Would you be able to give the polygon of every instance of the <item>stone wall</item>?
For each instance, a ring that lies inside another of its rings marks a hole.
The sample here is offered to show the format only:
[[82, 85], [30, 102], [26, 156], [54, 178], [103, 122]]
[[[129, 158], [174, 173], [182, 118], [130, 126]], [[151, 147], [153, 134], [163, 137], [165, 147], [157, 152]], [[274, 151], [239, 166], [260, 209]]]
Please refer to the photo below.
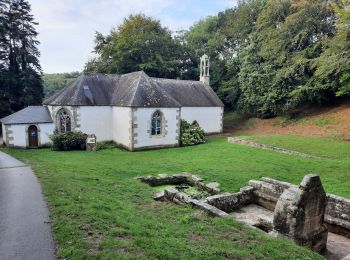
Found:
[[[345, 236], [350, 237], [350, 199], [342, 197], [327, 193], [327, 203], [325, 217], [325, 222], [329, 230], [332, 232], [344, 235]], [[264, 177], [259, 180], [252, 180], [249, 182], [249, 186], [254, 187], [253, 195], [254, 193], [254, 203], [262, 206], [270, 210], [274, 210], [277, 202], [280, 197], [285, 189], [292, 187], [297, 187], [299, 186], [284, 182], [279, 181], [269, 178]]]
[[327, 225], [329, 230], [335, 233], [343, 235], [350, 238], [350, 199], [348, 199], [331, 194], [327, 194], [327, 204], [325, 217], [325, 221]]
[[275, 151], [280, 153], [298, 156], [305, 158], [312, 158], [321, 159], [325, 159], [325, 158], [313, 155], [303, 153], [278, 147], [270, 145], [263, 144], [254, 142], [250, 140], [240, 138], [236, 137], [228, 137], [228, 142], [232, 144], [237, 144], [244, 145], [252, 147], [259, 148], [266, 150]]
[[[275, 211], [276, 205], [284, 191], [288, 189], [298, 189], [302, 186], [288, 183], [269, 178], [264, 177], [259, 180], [253, 180], [249, 181], [249, 186], [241, 188], [239, 192], [233, 193], [224, 192], [220, 194], [219, 184], [214, 182], [212, 183], [205, 183], [200, 177], [186, 173], [171, 175], [161, 174], [157, 176], [137, 177], [141, 181], [147, 183], [152, 186], [186, 184], [197, 187], [199, 189], [207, 191], [211, 196], [199, 200], [191, 198], [187, 195], [176, 189], [167, 189], [160, 194], [156, 194], [155, 199], [159, 200], [163, 199], [177, 203], [191, 204], [204, 210], [215, 216], [226, 216], [230, 213], [240, 208], [250, 204], [257, 204], [271, 211]], [[326, 194], [326, 205], [324, 221], [329, 231], [346, 236], [350, 238], [350, 199], [337, 196], [330, 194]]]
[[230, 213], [237, 209], [238, 209], [253, 202], [254, 198], [254, 193], [253, 195], [254, 188], [249, 186], [240, 189], [240, 192], [234, 193], [225, 193], [208, 197], [206, 198], [205, 202], [215, 207], [228, 213]]
[[220, 184], [215, 182], [205, 183], [202, 178], [199, 177], [185, 172], [185, 173], [176, 174], [174, 175], [160, 174], [157, 176], [141, 176], [136, 179], [140, 179], [139, 180], [152, 186], [169, 185], [174, 185], [185, 184], [196, 187], [201, 190], [205, 191], [213, 195], [220, 193], [220, 187], [219, 189]]

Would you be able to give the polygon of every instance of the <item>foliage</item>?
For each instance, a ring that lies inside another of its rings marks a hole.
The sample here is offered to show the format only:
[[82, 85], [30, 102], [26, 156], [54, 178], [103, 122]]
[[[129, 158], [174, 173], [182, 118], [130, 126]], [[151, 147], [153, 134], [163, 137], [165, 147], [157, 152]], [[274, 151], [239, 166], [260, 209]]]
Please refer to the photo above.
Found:
[[62, 73], [44, 74], [42, 78], [43, 80], [44, 90], [44, 94], [46, 98], [52, 95], [56, 92], [71, 84], [80, 74], [79, 72], [72, 72], [70, 73]]
[[[185, 41], [187, 49], [191, 50], [191, 57], [198, 57], [205, 52], [211, 57], [211, 85], [224, 102], [227, 109], [233, 109], [263, 118], [271, 117], [293, 111], [301, 106], [308, 104], [323, 104], [336, 100], [336, 94], [344, 95], [349, 84], [348, 63], [349, 40], [347, 36], [349, 28], [349, 15], [348, 0], [338, 1], [337, 5], [333, 1], [311, 0], [284, 0], [280, 1], [266, 0], [245, 0], [239, 2], [236, 7], [224, 11], [215, 16], [208, 17], [194, 25], [185, 35]], [[326, 62], [332, 54], [335, 62]], [[340, 54], [345, 55], [340, 59], [336, 59]]]
[[85, 72], [90, 73], [96, 72], [105, 73], [117, 73], [122, 74], [142, 70], [146, 72], [149, 76], [159, 77], [176, 78], [179, 74], [180, 63], [179, 58], [181, 54], [181, 46], [178, 40], [173, 39], [170, 31], [166, 28], [161, 26], [160, 22], [144, 15], [141, 14], [137, 15], [130, 15], [117, 29], [113, 29], [106, 37], [97, 31], [95, 41], [95, 52], [98, 57], [89, 61], [85, 67]]
[[56, 151], [60, 151], [79, 150], [85, 150], [86, 148], [86, 144], [87, 134], [81, 132], [77, 132], [69, 131], [71, 132], [59, 133], [57, 132], [50, 136], [50, 138], [52, 141], [52, 149]]
[[[156, 202], [152, 199], [155, 189], [134, 179], [137, 176], [156, 175], [160, 173], [174, 174], [184, 172], [196, 174], [208, 181], [220, 182], [223, 192], [235, 192], [247, 184], [249, 180], [266, 176], [299, 185], [304, 175], [312, 172], [320, 174], [324, 188], [327, 192], [342, 196], [350, 197], [349, 181], [350, 157], [350, 144], [319, 138], [302, 138], [291, 136], [269, 136], [269, 143], [280, 147], [331, 158], [326, 160], [303, 158], [228, 143], [225, 137], [210, 137], [205, 145], [130, 153], [120, 149], [106, 149], [92, 154], [81, 151], [64, 152], [54, 152], [47, 149], [40, 149], [28, 151], [17, 149], [1, 149], [29, 163], [40, 180], [50, 208], [52, 227], [57, 248], [58, 257], [64, 259], [113, 259], [117, 258], [132, 259], [228, 259], [323, 259], [321, 256], [284, 239], [277, 239], [267, 236], [257, 230], [250, 229], [230, 218], [213, 218], [190, 207], [175, 205], [168, 203]], [[182, 223], [181, 216], [186, 216], [188, 222]]]
[[172, 33], [157, 21], [142, 14], [128, 17], [121, 26], [113, 30], [107, 36], [97, 33], [95, 51], [98, 56], [86, 64], [85, 72], [126, 73], [138, 70], [145, 70], [150, 76], [199, 80], [199, 57], [207, 53], [210, 58], [210, 85], [223, 101], [227, 109], [234, 110], [263, 118], [267, 118], [293, 112], [306, 105], [330, 103], [336, 101], [338, 97], [350, 94], [350, 51], [349, 31], [350, 25], [349, 0], [330, 1], [318, 0], [242, 0], [234, 7], [196, 22], [189, 30]]
[[41, 74], [41, 69], [38, 58], [40, 54], [37, 47], [39, 43], [36, 38], [38, 34], [35, 27], [37, 24], [34, 20], [29, 2], [25, 0], [2, 0], [0, 3], [0, 118], [9, 114], [17, 111], [28, 105], [36, 105], [41, 104], [43, 93]]
[[195, 120], [192, 124], [191, 124], [184, 120], [181, 120], [180, 133], [180, 142], [181, 146], [190, 146], [205, 143], [206, 139], [205, 138], [204, 131]]
[[326, 48], [318, 61], [316, 74], [320, 81], [319, 83], [322, 88], [328, 90], [333, 93], [334, 91], [339, 96], [350, 95], [350, 0], [341, 0], [332, 5], [338, 18], [336, 22], [336, 26], [337, 30], [335, 36], [327, 41]]

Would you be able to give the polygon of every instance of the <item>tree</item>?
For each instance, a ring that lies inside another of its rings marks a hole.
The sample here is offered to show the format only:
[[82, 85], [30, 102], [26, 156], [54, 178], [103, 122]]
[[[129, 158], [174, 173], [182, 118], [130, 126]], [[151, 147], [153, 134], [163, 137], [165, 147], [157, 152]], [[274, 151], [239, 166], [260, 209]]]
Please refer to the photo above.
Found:
[[332, 92], [336, 92], [338, 96], [350, 95], [350, 0], [341, 0], [337, 3], [335, 3], [331, 6], [334, 8], [337, 19], [336, 24], [337, 31], [335, 37], [329, 39], [326, 46], [326, 49], [317, 62], [317, 69], [316, 74], [319, 79], [319, 83], [322, 88]]
[[251, 36], [254, 31], [257, 20], [261, 12], [264, 8], [266, 4], [266, 0], [248, 0], [244, 1], [240, 1], [236, 7], [219, 13], [220, 26], [217, 39], [220, 39], [220, 45], [222, 46], [220, 50], [220, 55], [225, 61], [225, 73], [222, 78], [217, 92], [225, 104], [226, 108], [231, 109], [238, 108], [238, 101], [240, 100], [241, 90], [239, 78], [239, 74], [241, 69], [241, 62], [239, 58], [240, 53], [245, 50], [245, 48], [251, 44]]
[[117, 29], [113, 29], [109, 35], [105, 36], [100, 33], [96, 33], [94, 50], [98, 57], [88, 62], [85, 67], [85, 72], [92, 73], [90, 72], [116, 73], [120, 74], [143, 70], [150, 76], [158, 77], [177, 78], [180, 74], [179, 67], [181, 63], [180, 59], [181, 55], [182, 47], [179, 42], [173, 38], [171, 32], [166, 28], [161, 26], [160, 22], [142, 14], [137, 15], [130, 15]]
[[210, 16], [194, 24], [185, 35], [185, 45], [189, 51], [193, 67], [188, 70], [193, 80], [199, 78], [198, 64], [199, 57], [205, 53], [209, 55], [211, 60], [210, 73], [211, 86], [223, 100], [227, 108], [231, 108], [235, 107], [240, 95], [240, 90], [238, 76], [240, 65], [237, 56], [238, 52], [249, 42], [250, 35], [253, 30], [258, 16], [265, 4], [265, 0], [248, 0], [244, 1], [240, 1], [235, 8], [231, 8], [219, 13], [217, 16]]
[[334, 35], [334, 19], [332, 10], [322, 0], [285, 0], [277, 1], [269, 0], [266, 6], [259, 16], [256, 24], [256, 28], [251, 35], [251, 43], [246, 50], [241, 52], [240, 58], [242, 62], [239, 78], [240, 76], [241, 97], [239, 102], [244, 111], [248, 111], [260, 117], [269, 117], [290, 111], [303, 104], [319, 102], [327, 98], [327, 93], [323, 92], [315, 82], [315, 62], [322, 52], [325, 40]]
[[52, 95], [56, 92], [69, 85], [80, 75], [80, 72], [73, 72], [69, 73], [60, 73], [48, 74], [44, 74], [42, 78], [43, 80], [44, 89], [45, 97], [48, 97]]
[[38, 58], [40, 54], [37, 47], [39, 43], [36, 39], [38, 34], [35, 29], [36, 23], [32, 14], [30, 4], [25, 0], [2, 0], [0, 7], [0, 73], [1, 71], [0, 79], [1, 87], [0, 100], [0, 104], [2, 108], [0, 112], [0, 117], [4, 116], [12, 112], [19, 110], [25, 106], [41, 104], [43, 95], [43, 90], [41, 78], [41, 69]]

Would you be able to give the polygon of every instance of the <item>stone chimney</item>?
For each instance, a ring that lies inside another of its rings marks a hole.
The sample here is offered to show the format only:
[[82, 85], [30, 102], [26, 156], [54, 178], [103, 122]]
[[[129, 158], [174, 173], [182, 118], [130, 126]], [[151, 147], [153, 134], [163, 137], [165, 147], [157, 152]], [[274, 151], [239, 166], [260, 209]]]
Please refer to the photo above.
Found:
[[201, 57], [200, 62], [200, 81], [207, 85], [210, 85], [210, 79], [209, 70], [210, 64], [209, 57], [205, 54]]

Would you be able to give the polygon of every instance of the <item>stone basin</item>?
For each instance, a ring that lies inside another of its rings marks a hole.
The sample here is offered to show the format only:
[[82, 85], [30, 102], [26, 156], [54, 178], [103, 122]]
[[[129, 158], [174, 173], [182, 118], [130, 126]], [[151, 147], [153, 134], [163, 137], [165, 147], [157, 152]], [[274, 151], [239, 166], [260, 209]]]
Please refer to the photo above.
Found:
[[[170, 201], [179, 204], [189, 204], [205, 211], [214, 216], [223, 217], [231, 217], [252, 227], [257, 228], [273, 236], [291, 239], [300, 245], [308, 247], [329, 259], [350, 259], [350, 200], [345, 198], [324, 192], [319, 176], [314, 174], [306, 175], [299, 186], [264, 177], [259, 180], [250, 180], [248, 186], [241, 188], [239, 192], [233, 193], [220, 193], [219, 184], [215, 182], [205, 183], [200, 177], [186, 173], [172, 175], [162, 174], [158, 176], [139, 177], [138, 179], [154, 187], [168, 185], [154, 196], [155, 200]], [[192, 189], [191, 193], [185, 191]]]
[[[230, 215], [236, 220], [244, 223], [248, 225], [262, 230], [268, 233], [272, 231], [273, 226], [273, 222], [274, 212], [256, 204], [250, 204], [230, 213]], [[343, 236], [330, 232], [328, 232], [327, 247], [327, 252], [324, 253], [327, 259], [333, 260], [344, 259], [345, 257], [349, 257], [345, 259], [350, 259], [350, 238]]]

